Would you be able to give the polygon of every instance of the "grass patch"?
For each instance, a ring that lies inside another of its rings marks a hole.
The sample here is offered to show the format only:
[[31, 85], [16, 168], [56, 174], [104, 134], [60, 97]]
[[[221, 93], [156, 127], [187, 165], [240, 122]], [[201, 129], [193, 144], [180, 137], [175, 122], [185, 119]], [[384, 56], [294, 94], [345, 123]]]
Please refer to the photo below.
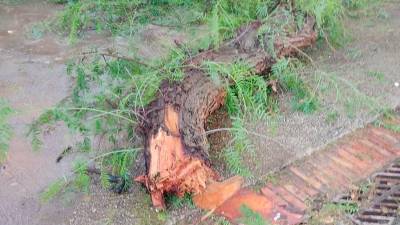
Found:
[[367, 74], [370, 77], [377, 79], [379, 81], [384, 81], [385, 77], [385, 74], [381, 72], [377, 71], [368, 71]]
[[159, 221], [164, 222], [166, 222], [168, 218], [168, 214], [164, 211], [161, 211], [157, 213], [157, 217]]
[[8, 122], [10, 118], [14, 113], [14, 111], [5, 100], [1, 99], [0, 100], [0, 164], [6, 159], [8, 150], [9, 148], [9, 143], [12, 137], [12, 129]]
[[42, 201], [47, 202], [54, 198], [57, 195], [66, 187], [67, 183], [68, 182], [64, 179], [59, 179], [48, 186], [45, 190], [45, 191], [40, 194], [40, 197]]
[[75, 175], [73, 183], [75, 187], [79, 190], [81, 190], [87, 193], [89, 192], [90, 179], [91, 179], [87, 171], [87, 164], [81, 161], [76, 161], [74, 167]]
[[272, 224], [270, 223], [263, 218], [260, 214], [254, 211], [245, 205], [242, 205], [240, 208], [241, 214], [242, 212], [242, 217], [238, 219], [241, 224], [252, 225], [268, 225]]
[[160, 1], [124, 0], [117, 0], [113, 1], [103, 0], [81, 0], [77, 1], [57, 1], [57, 3], [67, 3], [64, 10], [59, 14], [57, 19], [53, 21], [53, 26], [59, 31], [67, 34], [71, 43], [76, 42], [79, 37], [86, 31], [91, 30], [95, 30], [99, 32], [104, 31], [117, 35], [124, 35], [131, 36], [148, 24], [153, 24], [170, 27], [183, 28], [191, 24], [199, 23], [203, 18], [204, 4], [200, 4], [201, 1], [169, 0]]
[[185, 206], [193, 209], [195, 206], [193, 202], [191, 194], [186, 193], [183, 197], [179, 197], [173, 194], [169, 195], [166, 195], [165, 200], [168, 208], [177, 209], [185, 207]]
[[[283, 1], [277, 0], [246, 0], [242, 1], [218, 0], [201, 1], [197, 0], [165, 0], [161, 1], [123, 0], [110, 1], [106, 0], [51, 0], [59, 4], [65, 4], [65, 8], [52, 23], [52, 27], [68, 36], [71, 43], [76, 42], [86, 31], [95, 30], [99, 32], [104, 31], [117, 35], [132, 36], [149, 24], [158, 25], [175, 29], [181, 29], [202, 24], [206, 24], [209, 28], [209, 34], [206, 38], [206, 45], [216, 47], [223, 41], [233, 37], [237, 28], [251, 21], [257, 20], [267, 21], [274, 17], [276, 6]], [[332, 43], [339, 45], [343, 42], [345, 34], [341, 20], [344, 14], [344, 6], [351, 8], [357, 8], [363, 3], [353, 0], [301, 0], [296, 2], [295, 16], [290, 15], [291, 7], [287, 9], [287, 22], [295, 19], [299, 25], [304, 20], [305, 14], [313, 15], [317, 20], [317, 24], [321, 37], [331, 39]], [[280, 25], [268, 30], [277, 34], [288, 24], [280, 20]]]
[[340, 220], [346, 214], [350, 214], [352, 215], [358, 212], [359, 208], [358, 204], [356, 203], [345, 203], [341, 204], [329, 203], [325, 203], [319, 211], [315, 212], [312, 213], [310, 218], [306, 224], [313, 225], [334, 224]]
[[286, 59], [282, 59], [275, 64], [272, 68], [273, 74], [274, 77], [279, 80], [284, 89], [292, 94], [292, 109], [300, 111], [306, 113], [311, 113], [317, 110], [318, 106], [318, 102], [317, 98], [316, 93], [311, 90], [304, 82], [297, 73], [303, 65], [298, 61], [290, 61]]
[[231, 223], [224, 217], [218, 217], [220, 218], [216, 219], [216, 225], [231, 225]]
[[340, 116], [339, 112], [338, 112], [334, 110], [333, 111], [329, 111], [326, 116], [325, 121], [325, 122], [329, 124], [333, 124], [337, 121]]
[[396, 112], [392, 110], [385, 110], [384, 109], [382, 118], [378, 119], [374, 122], [374, 125], [378, 127], [382, 127], [386, 129], [390, 130], [396, 133], [400, 133], [400, 125], [393, 122], [393, 119], [397, 117]]

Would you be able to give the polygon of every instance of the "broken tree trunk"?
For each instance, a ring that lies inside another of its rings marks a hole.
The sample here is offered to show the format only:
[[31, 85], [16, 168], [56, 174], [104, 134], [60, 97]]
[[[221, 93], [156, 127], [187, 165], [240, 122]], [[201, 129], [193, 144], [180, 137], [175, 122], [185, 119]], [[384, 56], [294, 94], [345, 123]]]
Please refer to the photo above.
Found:
[[[248, 62], [256, 74], [261, 74], [269, 70], [275, 61], [273, 57], [260, 48], [258, 30], [262, 24], [256, 21], [240, 29], [236, 38], [224, 45], [220, 49], [205, 51], [189, 59], [186, 63], [185, 77], [182, 82], [163, 82], [157, 97], [143, 112], [143, 116], [146, 120], [139, 129], [144, 136], [145, 146], [146, 174], [136, 178], [136, 181], [142, 182], [150, 192], [153, 205], [158, 208], [165, 208], [163, 197], [164, 193], [174, 193], [182, 197], [186, 192], [194, 194], [195, 203], [202, 208], [209, 209], [215, 208], [239, 189], [242, 179], [233, 177], [224, 183], [218, 183], [219, 178], [217, 173], [212, 169], [208, 156], [208, 143], [204, 128], [207, 117], [224, 104], [226, 94], [225, 87], [217, 84], [211, 80], [203, 70], [199, 69], [201, 63], [208, 60], [223, 63], [230, 63], [240, 60]], [[277, 38], [274, 42], [275, 53], [278, 58], [295, 54], [298, 51], [315, 43], [317, 35], [314, 29], [314, 18], [308, 17], [302, 30], [294, 34]]]

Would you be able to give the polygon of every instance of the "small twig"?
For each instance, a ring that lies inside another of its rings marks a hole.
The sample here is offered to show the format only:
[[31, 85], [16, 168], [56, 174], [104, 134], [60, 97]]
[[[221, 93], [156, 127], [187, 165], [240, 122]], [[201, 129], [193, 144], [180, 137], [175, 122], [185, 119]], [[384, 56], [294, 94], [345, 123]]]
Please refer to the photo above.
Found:
[[102, 55], [102, 57], [107, 66], [109, 67], [108, 61], [106, 59], [104, 55]]

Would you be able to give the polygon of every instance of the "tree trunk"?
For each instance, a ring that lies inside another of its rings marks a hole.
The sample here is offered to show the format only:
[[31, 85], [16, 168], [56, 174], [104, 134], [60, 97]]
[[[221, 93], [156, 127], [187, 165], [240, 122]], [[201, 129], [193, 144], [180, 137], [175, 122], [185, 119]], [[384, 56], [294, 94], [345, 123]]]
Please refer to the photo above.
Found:
[[[163, 197], [164, 193], [174, 193], [182, 197], [186, 192], [195, 194], [194, 202], [203, 208], [210, 209], [219, 205], [238, 189], [243, 180], [239, 178], [233, 178], [224, 183], [218, 183], [218, 175], [211, 166], [208, 156], [208, 143], [204, 127], [208, 116], [224, 104], [226, 93], [225, 88], [212, 81], [203, 70], [198, 69], [202, 62], [209, 60], [224, 63], [231, 63], [238, 60], [246, 61], [251, 65], [255, 74], [262, 74], [269, 70], [275, 61], [273, 57], [260, 48], [258, 30], [262, 24], [258, 20], [238, 30], [236, 38], [228, 42], [219, 49], [205, 51], [189, 59], [186, 63], [185, 77], [182, 82], [175, 82], [163, 81], [158, 96], [144, 111], [143, 116], [146, 120], [139, 130], [144, 135], [145, 146], [146, 174], [136, 178], [136, 181], [142, 182], [150, 192], [153, 204], [157, 208], [165, 208]], [[301, 49], [312, 45], [316, 40], [317, 35], [314, 29], [314, 18], [308, 17], [306, 23], [301, 31], [286, 37], [281, 37], [274, 41], [275, 53], [278, 58], [295, 54]], [[220, 193], [216, 192], [218, 188], [222, 189]], [[224, 189], [221, 185], [229, 188]]]

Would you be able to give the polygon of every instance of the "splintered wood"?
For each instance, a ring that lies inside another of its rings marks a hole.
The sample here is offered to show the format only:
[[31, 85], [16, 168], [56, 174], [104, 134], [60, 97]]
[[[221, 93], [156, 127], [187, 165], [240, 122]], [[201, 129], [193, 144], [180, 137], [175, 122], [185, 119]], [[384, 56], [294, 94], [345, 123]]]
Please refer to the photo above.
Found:
[[136, 180], [144, 183], [151, 193], [152, 201], [154, 206], [160, 208], [164, 208], [163, 194], [166, 192], [173, 192], [182, 197], [186, 192], [191, 193], [200, 193], [206, 188], [206, 184], [210, 179], [213, 180], [217, 178], [216, 174], [212, 169], [205, 165], [203, 161], [185, 154], [184, 147], [179, 130], [179, 116], [177, 111], [171, 105], [167, 105], [164, 112], [164, 122], [165, 128], [160, 127], [158, 132], [149, 139], [149, 148], [151, 158], [147, 176], [139, 176]]

